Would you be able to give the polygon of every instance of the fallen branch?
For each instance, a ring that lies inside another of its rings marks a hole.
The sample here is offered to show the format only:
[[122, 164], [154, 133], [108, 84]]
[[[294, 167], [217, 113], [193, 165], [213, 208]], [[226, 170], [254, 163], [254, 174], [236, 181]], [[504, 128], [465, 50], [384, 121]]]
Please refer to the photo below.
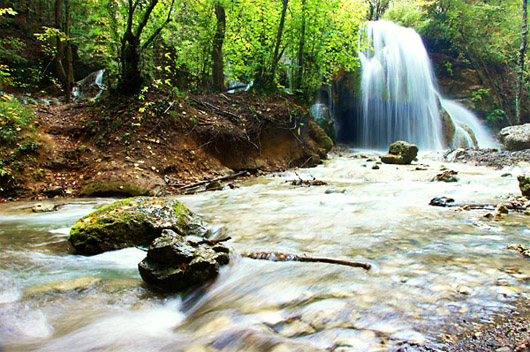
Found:
[[215, 112], [220, 115], [227, 117], [231, 120], [236, 123], [238, 123], [241, 121], [241, 117], [227, 111], [221, 109], [209, 103], [202, 101], [198, 99], [191, 99], [191, 101], [200, 106], [205, 107]]
[[178, 192], [185, 191], [199, 187], [214, 182], [229, 180], [234, 179], [240, 176], [244, 175], [249, 171], [245, 170], [234, 174], [216, 178], [210, 180], [206, 180], [195, 183], [190, 185], [182, 186], [177, 188]]
[[318, 257], [311, 257], [304, 255], [299, 255], [289, 254], [274, 252], [248, 252], [241, 255], [244, 257], [260, 260], [279, 261], [286, 261], [309, 262], [316, 262], [349, 266], [352, 267], [360, 267], [366, 270], [370, 270], [371, 266], [369, 263], [355, 262], [344, 260], [330, 258]]

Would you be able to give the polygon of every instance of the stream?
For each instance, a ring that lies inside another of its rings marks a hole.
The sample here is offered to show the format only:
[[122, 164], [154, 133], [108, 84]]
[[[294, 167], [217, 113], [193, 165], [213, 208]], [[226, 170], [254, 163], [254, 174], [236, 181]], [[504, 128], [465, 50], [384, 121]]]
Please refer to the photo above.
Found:
[[[373, 153], [345, 150], [333, 155], [319, 167], [263, 176], [242, 182], [237, 189], [203, 193], [178, 197], [190, 209], [203, 216], [219, 234], [233, 237], [228, 244], [234, 251], [230, 265], [222, 268], [219, 278], [210, 285], [185, 294], [170, 295], [157, 292], [143, 284], [136, 265], [146, 255], [142, 250], [132, 248], [86, 257], [67, 254], [68, 231], [76, 220], [112, 200], [104, 199], [57, 200], [62, 206], [54, 213], [35, 214], [31, 212], [32, 202], [0, 204], [0, 351], [178, 351], [191, 352], [214, 351], [376, 351], [444, 349], [442, 334], [464, 327], [463, 320], [480, 320], [510, 307], [514, 299], [527, 297], [530, 290], [530, 268], [524, 256], [504, 248], [509, 244], [526, 243], [530, 232], [530, 216], [512, 213], [499, 220], [484, 219], [485, 210], [463, 211], [428, 206], [430, 199], [441, 196], [453, 197], [457, 203], [496, 203], [510, 195], [520, 195], [516, 176], [526, 171], [517, 167], [501, 170], [440, 162], [438, 154], [420, 154], [419, 165], [382, 165], [374, 171]], [[372, 263], [371, 270], [319, 263], [273, 262], [241, 258], [238, 254], [247, 251], [275, 251]], [[458, 171], [459, 183], [434, 183], [429, 181], [444, 167]], [[287, 182], [298, 177], [325, 181], [328, 185], [308, 187], [294, 186]]]

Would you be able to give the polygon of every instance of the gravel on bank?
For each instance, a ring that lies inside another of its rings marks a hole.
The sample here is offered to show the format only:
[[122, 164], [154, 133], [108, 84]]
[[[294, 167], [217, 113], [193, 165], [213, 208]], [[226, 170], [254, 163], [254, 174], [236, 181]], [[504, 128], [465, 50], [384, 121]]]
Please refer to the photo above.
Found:
[[444, 155], [444, 159], [449, 162], [458, 162], [470, 164], [478, 166], [486, 166], [501, 169], [507, 166], [512, 166], [519, 163], [530, 163], [530, 149], [518, 151], [507, 151], [496, 149], [457, 149], [447, 151]]

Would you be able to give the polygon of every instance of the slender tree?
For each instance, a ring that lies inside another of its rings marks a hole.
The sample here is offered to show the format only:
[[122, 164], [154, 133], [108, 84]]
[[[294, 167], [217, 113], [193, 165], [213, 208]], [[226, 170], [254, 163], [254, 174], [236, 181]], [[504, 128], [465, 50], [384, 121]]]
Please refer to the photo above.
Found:
[[63, 28], [63, 0], [55, 0], [55, 28], [57, 29], [56, 42], [56, 46], [55, 67], [58, 78], [64, 90], [66, 87], [66, 82], [67, 80], [65, 71], [62, 62], [64, 58], [65, 51], [64, 47]]
[[268, 89], [272, 89], [274, 84], [275, 77], [280, 60], [286, 48], [286, 45], [282, 50], [281, 48], [283, 32], [284, 32], [285, 22], [288, 6], [289, 0], [281, 0], [283, 5], [281, 15], [280, 22], [278, 27], [272, 60], [271, 66], [269, 70], [265, 74], [263, 79], [263, 83], [264, 87]]
[[521, 122], [521, 103], [523, 95], [523, 78], [525, 59], [525, 55], [527, 43], [527, 34], [528, 30], [527, 25], [527, 0], [523, 0], [522, 9], [522, 25], [521, 44], [519, 52], [519, 62], [517, 74], [516, 98], [516, 114], [515, 123], [518, 124]]
[[301, 0], [301, 6], [302, 4], [301, 13], [301, 23], [300, 38], [298, 48], [298, 54], [297, 61], [298, 71], [296, 75], [296, 79], [294, 80], [296, 89], [301, 89], [303, 81], [304, 65], [304, 51], [305, 47], [306, 25], [306, 0]]
[[70, 104], [71, 98], [71, 94], [74, 81], [73, 56], [70, 34], [71, 11], [70, 0], [64, 0], [65, 10], [65, 35], [67, 39], [65, 48], [66, 54], [66, 69], [65, 94], [66, 102]]
[[226, 15], [224, 6], [221, 3], [217, 2], [215, 6], [215, 13], [217, 21], [217, 26], [213, 42], [212, 55], [212, 60], [213, 64], [212, 69], [213, 87], [215, 91], [224, 91], [224, 68], [223, 49], [223, 45], [225, 37], [226, 25]]

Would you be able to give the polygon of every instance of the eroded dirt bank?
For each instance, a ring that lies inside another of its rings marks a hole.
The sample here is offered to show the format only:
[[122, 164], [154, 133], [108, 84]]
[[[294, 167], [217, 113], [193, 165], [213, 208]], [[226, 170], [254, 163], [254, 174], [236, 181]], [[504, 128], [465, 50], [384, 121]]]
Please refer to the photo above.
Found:
[[108, 97], [97, 103], [86, 103], [56, 106], [37, 106], [36, 111], [37, 127], [35, 133], [39, 147], [26, 166], [15, 175], [12, 188], [0, 195], [4, 199], [64, 196], [84, 196], [170, 194], [177, 192], [182, 186], [246, 170], [250, 173], [283, 170], [291, 167], [316, 165], [332, 147], [331, 140], [310, 120], [308, 111], [288, 96], [264, 96], [242, 93], [237, 95], [225, 94], [172, 98], [154, 95], [131, 99]]

